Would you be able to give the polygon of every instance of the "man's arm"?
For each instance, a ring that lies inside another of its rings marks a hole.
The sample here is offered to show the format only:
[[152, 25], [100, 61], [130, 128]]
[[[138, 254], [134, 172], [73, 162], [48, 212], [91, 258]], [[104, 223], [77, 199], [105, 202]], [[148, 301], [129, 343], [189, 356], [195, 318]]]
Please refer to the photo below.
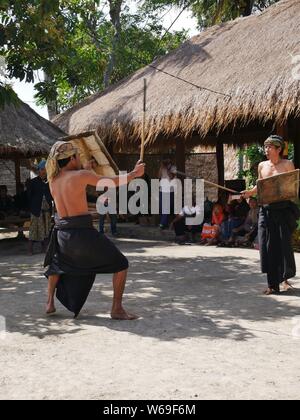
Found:
[[80, 170], [80, 176], [81, 180], [87, 185], [97, 186], [98, 182], [102, 180], [110, 180], [114, 183], [116, 187], [128, 184], [132, 180], [136, 178], [144, 175], [145, 168], [145, 164], [139, 161], [138, 161], [133, 171], [129, 172], [128, 174], [117, 176], [112, 177], [104, 176], [100, 176], [91, 171], [87, 170]]
[[[255, 187], [249, 190], [243, 191], [241, 193], [242, 197], [246, 199], [251, 197], [257, 194], [257, 186], [255, 186]], [[261, 162], [258, 166], [258, 179], [262, 179], [262, 175], [261, 172], [263, 163]]]

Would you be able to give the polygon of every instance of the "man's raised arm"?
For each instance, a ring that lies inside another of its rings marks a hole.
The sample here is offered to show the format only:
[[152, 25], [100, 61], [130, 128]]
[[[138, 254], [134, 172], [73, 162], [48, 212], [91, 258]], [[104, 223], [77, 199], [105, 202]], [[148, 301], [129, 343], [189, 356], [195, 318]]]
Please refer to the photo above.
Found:
[[145, 164], [140, 161], [138, 161], [133, 170], [127, 174], [123, 175], [119, 175], [111, 177], [105, 176], [100, 176], [93, 172], [87, 169], [80, 171], [80, 178], [88, 185], [97, 186], [98, 182], [102, 180], [112, 180], [116, 187], [128, 184], [132, 180], [139, 177], [143, 177], [145, 170]]

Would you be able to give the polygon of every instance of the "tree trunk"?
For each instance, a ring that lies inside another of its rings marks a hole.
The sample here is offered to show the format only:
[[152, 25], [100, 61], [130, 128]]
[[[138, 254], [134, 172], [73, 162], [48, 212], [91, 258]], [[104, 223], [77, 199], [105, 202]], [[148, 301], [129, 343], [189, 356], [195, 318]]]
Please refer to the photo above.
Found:
[[254, 4], [254, 0], [245, 0], [243, 1], [242, 12], [242, 16], [250, 16], [252, 13], [253, 8]]
[[[57, 105], [57, 101], [56, 99], [52, 100], [51, 99], [47, 99], [47, 107], [49, 120], [52, 120], [58, 113]], [[52, 82], [52, 78], [44, 71], [44, 81], [50, 83]]]
[[120, 36], [121, 30], [120, 16], [121, 12], [122, 2], [124, 0], [109, 0], [110, 14], [111, 23], [114, 27], [114, 31], [115, 31], [112, 43], [111, 53], [109, 59], [105, 72], [104, 77], [104, 87], [106, 88], [110, 85], [110, 81], [112, 73], [114, 69], [115, 63], [116, 48], [118, 44]]

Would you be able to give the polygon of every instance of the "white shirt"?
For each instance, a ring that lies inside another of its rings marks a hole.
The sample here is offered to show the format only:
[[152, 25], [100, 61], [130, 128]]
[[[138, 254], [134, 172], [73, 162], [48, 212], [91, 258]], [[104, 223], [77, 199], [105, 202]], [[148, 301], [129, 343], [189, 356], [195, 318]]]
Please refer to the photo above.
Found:
[[199, 215], [201, 214], [201, 210], [200, 206], [191, 206], [193, 207], [188, 206], [184, 206], [179, 214], [181, 216], [190, 216]]
[[[176, 166], [174, 165], [172, 165], [169, 171], [167, 168], [162, 168], [161, 172], [160, 187], [160, 191], [169, 193], [170, 191], [174, 191], [176, 184], [177, 183], [175, 174], [176, 172]], [[169, 175], [170, 171], [172, 173], [174, 173], [174, 178], [171, 178]]]

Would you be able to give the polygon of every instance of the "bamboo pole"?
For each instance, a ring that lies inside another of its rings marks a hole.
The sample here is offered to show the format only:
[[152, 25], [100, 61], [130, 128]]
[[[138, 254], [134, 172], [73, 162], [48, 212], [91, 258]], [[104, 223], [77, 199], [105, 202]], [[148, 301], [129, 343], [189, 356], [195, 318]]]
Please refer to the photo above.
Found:
[[[240, 194], [240, 192], [230, 189], [215, 183], [208, 181], [204, 179], [203, 181], [207, 184], [215, 187], [219, 189], [222, 189], [228, 192], [235, 194]], [[176, 170], [176, 174], [186, 177], [188, 176], [183, 172]], [[189, 177], [192, 179], [197, 179], [194, 177]]]
[[147, 85], [146, 78], [144, 78], [143, 100], [143, 114], [142, 131], [141, 144], [140, 157], [140, 161], [143, 161], [144, 159], [145, 138], [145, 134], [146, 116], [146, 97]]

